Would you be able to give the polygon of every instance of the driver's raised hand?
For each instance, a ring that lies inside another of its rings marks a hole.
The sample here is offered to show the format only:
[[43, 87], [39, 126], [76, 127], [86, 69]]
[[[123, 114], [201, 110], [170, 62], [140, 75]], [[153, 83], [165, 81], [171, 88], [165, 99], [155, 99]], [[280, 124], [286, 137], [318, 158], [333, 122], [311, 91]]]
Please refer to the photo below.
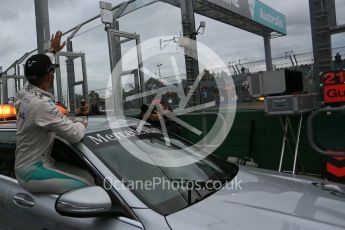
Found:
[[51, 42], [51, 46], [50, 49], [55, 53], [57, 53], [62, 50], [65, 46], [66, 42], [61, 43], [62, 33], [63, 35], [62, 31], [58, 31], [54, 34], [56, 35], [52, 34]]

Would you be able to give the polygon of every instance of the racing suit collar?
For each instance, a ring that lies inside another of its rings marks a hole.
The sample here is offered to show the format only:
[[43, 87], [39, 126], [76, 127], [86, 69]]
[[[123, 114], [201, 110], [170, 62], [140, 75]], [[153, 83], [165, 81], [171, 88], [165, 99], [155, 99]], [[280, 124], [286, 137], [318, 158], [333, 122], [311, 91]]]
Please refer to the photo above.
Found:
[[52, 94], [46, 91], [41, 89], [38, 87], [33, 85], [28, 82], [27, 82], [24, 87], [26, 89], [29, 91], [32, 91], [40, 93], [47, 97], [52, 98]]

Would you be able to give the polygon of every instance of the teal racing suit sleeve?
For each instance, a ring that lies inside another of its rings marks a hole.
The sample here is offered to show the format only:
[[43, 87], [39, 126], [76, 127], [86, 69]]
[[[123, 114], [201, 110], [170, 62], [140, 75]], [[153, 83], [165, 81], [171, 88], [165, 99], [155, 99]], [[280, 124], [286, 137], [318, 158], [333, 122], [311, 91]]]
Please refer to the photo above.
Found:
[[47, 100], [38, 105], [37, 112], [35, 117], [35, 121], [34, 121], [36, 125], [45, 129], [53, 132], [57, 135], [66, 140], [72, 143], [76, 143], [82, 140], [85, 134], [85, 127], [82, 123], [78, 122], [74, 123], [61, 113], [55, 104], [51, 100]]

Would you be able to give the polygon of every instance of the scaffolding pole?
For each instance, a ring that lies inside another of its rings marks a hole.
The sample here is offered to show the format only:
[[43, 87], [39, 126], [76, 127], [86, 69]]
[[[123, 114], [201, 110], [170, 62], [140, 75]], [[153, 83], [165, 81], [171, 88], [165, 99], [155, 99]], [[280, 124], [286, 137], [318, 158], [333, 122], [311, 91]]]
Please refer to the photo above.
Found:
[[[186, 0], [180, 0], [180, 4], [182, 20], [183, 32], [183, 36], [191, 39], [196, 40], [195, 32], [196, 32], [195, 24], [194, 5], [194, 1]], [[187, 83], [187, 87], [190, 88], [193, 84], [199, 74], [199, 64], [197, 59], [198, 55], [196, 42], [191, 44], [190, 43], [190, 47], [185, 47], [185, 61], [186, 67]], [[194, 106], [200, 104], [200, 86], [198, 85], [188, 104], [191, 106]]]
[[37, 42], [38, 53], [45, 53], [45, 50], [49, 47], [46, 47], [46, 43], [49, 42], [50, 38], [49, 14], [48, 7], [48, 0], [35, 0], [35, 6], [36, 22]]
[[264, 46], [265, 52], [266, 66], [266, 70], [269, 71], [273, 71], [272, 55], [271, 48], [271, 37], [269, 33], [264, 36]]

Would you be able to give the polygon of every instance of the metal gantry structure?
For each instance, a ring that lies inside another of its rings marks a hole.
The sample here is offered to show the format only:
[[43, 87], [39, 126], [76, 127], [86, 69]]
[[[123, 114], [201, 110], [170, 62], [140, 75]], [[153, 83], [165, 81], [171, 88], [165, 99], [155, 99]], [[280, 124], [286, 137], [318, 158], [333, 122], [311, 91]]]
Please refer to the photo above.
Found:
[[321, 72], [333, 70], [332, 44], [332, 35], [343, 33], [345, 32], [345, 25], [338, 25], [336, 18], [336, 9], [335, 0], [309, 0], [310, 13], [311, 23], [311, 27], [313, 44], [314, 62], [314, 66], [315, 72], [317, 75]]
[[[123, 16], [129, 14], [134, 11], [158, 2], [166, 3], [174, 6], [180, 8], [181, 12], [183, 36], [195, 40], [197, 39], [195, 21], [195, 13], [224, 23], [258, 35], [264, 38], [266, 65], [267, 70], [273, 70], [270, 39], [286, 35], [286, 25], [285, 16], [256, 0], [222, 1], [224, 0], [129, 0], [112, 7], [107, 6], [112, 12], [113, 19], [111, 23], [106, 23], [105, 28], [108, 35], [110, 66], [112, 72], [121, 59], [121, 44], [134, 39], [138, 48], [138, 67], [135, 81], [137, 90], [144, 91], [144, 83], [143, 64], [141, 56], [140, 43], [140, 35], [121, 31], [120, 32], [118, 19]], [[99, 14], [72, 28], [63, 34], [67, 36], [67, 51], [62, 55], [67, 58], [67, 77], [70, 109], [73, 114], [75, 107], [75, 95], [74, 87], [77, 85], [83, 85], [83, 95], [87, 100], [87, 77], [85, 65], [83, 65], [83, 82], [75, 82], [74, 58], [82, 58], [85, 64], [85, 55], [73, 52], [73, 38], [80, 29], [87, 24], [103, 16]], [[44, 52], [49, 40], [49, 25], [48, 0], [35, 0], [38, 53]], [[189, 47], [185, 47], [185, 57], [187, 81], [189, 86], [193, 84], [199, 74], [199, 64], [197, 59], [191, 57], [197, 57], [197, 47]], [[58, 87], [57, 92], [58, 100], [62, 100], [61, 83], [61, 72], [57, 70], [57, 83]], [[200, 103], [200, 96], [197, 89], [190, 101], [190, 105], [195, 105]], [[113, 79], [113, 88], [119, 90], [120, 79]], [[56, 59], [58, 62], [61, 55], [57, 55]], [[265, 13], [270, 17], [265, 18]], [[37, 51], [33, 50], [29, 55]], [[273, 23], [269, 20], [274, 18]], [[19, 65], [20, 61], [14, 64]], [[107, 5], [103, 3], [103, 7]]]
[[335, 0], [309, 0], [310, 15], [311, 21], [311, 26], [313, 46], [314, 60], [314, 67], [316, 74], [324, 71], [328, 71], [332, 69], [332, 42], [331, 38], [332, 32], [331, 28], [336, 26], [336, 19]]
[[[75, 86], [82, 86], [82, 91], [84, 99], [88, 102], [88, 93], [87, 72], [85, 56], [85, 53], [64, 52], [60, 52], [55, 55], [55, 63], [60, 65], [60, 58], [64, 56], [67, 60], [66, 62], [67, 72], [67, 76], [69, 96], [70, 113], [74, 114], [76, 106], [75, 101]], [[62, 103], [63, 99], [61, 76], [61, 70], [58, 68], [56, 72], [57, 96], [58, 101]], [[82, 80], [77, 82], [75, 81], [74, 62], [75, 59], [81, 59], [82, 75]]]

